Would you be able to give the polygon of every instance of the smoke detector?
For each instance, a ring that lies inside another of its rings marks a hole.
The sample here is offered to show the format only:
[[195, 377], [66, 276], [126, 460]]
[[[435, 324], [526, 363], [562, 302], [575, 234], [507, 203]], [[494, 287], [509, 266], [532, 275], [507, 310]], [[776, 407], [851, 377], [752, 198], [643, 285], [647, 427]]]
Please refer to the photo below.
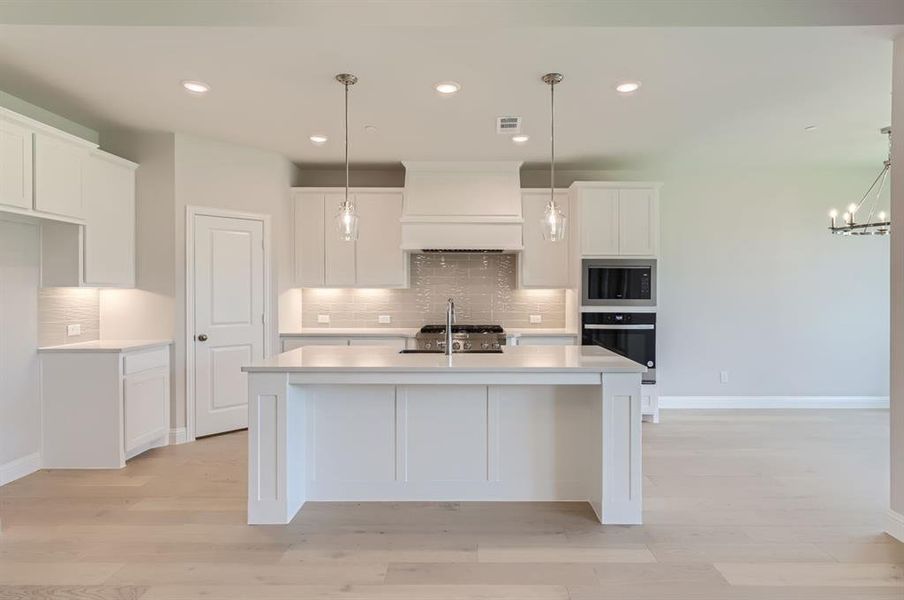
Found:
[[499, 116], [496, 121], [496, 130], [498, 134], [504, 134], [509, 135], [522, 133], [521, 132], [522, 121], [520, 116]]

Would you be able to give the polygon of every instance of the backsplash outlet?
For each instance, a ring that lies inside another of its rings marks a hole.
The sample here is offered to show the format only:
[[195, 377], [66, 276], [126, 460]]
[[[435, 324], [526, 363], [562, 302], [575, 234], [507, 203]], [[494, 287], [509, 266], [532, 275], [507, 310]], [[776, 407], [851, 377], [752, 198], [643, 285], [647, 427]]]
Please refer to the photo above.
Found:
[[[97, 288], [40, 288], [39, 293], [38, 313], [39, 317], [39, 346], [48, 346], [99, 340], [99, 294]], [[68, 325], [77, 324], [81, 327], [80, 335], [67, 336]]]

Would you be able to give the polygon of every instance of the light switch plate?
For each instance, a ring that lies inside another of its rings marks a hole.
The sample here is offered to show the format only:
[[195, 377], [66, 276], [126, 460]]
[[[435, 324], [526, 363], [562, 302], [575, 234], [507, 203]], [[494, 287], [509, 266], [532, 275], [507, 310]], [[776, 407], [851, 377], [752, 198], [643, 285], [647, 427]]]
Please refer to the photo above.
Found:
[[67, 326], [67, 336], [77, 336], [81, 335], [81, 324], [71, 324]]
[[542, 323], [542, 316], [540, 315], [530, 315], [529, 318], [529, 322], [532, 324], [538, 324]]
[[391, 316], [389, 315], [379, 315], [378, 318], [378, 323], [381, 324], [390, 324], [391, 322]]
[[321, 324], [329, 324], [330, 322], [330, 315], [328, 314], [318, 314], [317, 318], [317, 322]]

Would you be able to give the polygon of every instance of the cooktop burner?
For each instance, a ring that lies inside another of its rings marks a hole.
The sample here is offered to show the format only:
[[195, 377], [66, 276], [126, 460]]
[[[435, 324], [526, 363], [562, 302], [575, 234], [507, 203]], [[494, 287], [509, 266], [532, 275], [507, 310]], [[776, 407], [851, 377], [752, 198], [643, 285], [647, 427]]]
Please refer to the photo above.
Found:
[[[499, 325], [460, 324], [452, 326], [452, 333], [461, 333], [476, 334], [480, 333], [493, 334], [499, 334], [504, 333], [504, 329]], [[446, 326], [439, 324], [437, 325], [432, 324], [423, 326], [420, 330], [421, 333], [429, 334], [444, 333]]]

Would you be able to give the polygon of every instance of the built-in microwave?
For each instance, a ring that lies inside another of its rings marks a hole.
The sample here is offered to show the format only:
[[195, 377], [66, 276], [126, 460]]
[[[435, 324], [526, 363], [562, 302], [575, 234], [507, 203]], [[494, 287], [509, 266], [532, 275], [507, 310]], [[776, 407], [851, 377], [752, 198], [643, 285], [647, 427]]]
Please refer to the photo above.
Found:
[[583, 259], [582, 264], [582, 306], [656, 306], [656, 260], [650, 259]]

